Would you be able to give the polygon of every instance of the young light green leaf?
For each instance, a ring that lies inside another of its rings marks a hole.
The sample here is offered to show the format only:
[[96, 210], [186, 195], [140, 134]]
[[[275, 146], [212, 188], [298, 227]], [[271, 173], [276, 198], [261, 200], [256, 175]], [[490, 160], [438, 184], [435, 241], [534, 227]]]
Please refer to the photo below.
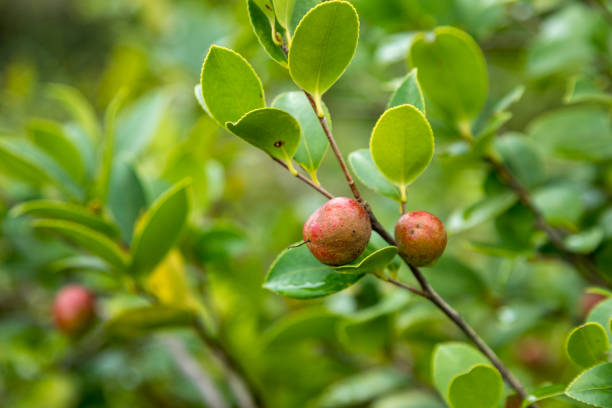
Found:
[[448, 399], [452, 408], [496, 408], [501, 400], [503, 387], [502, 379], [500, 373], [490, 365], [478, 364], [471, 368], [469, 372], [456, 376], [452, 381], [449, 390]]
[[606, 363], [591, 368], [585, 371], [575, 378], [569, 385], [566, 390], [566, 395], [580, 402], [597, 407], [608, 408], [612, 406], [612, 363]]
[[480, 364], [485, 365], [489, 364], [488, 360], [479, 352], [475, 349], [467, 344], [456, 342], [445, 342], [437, 345], [433, 352], [432, 363], [432, 372], [434, 385], [440, 394], [447, 400], [451, 385], [456, 376], [469, 372], [473, 366]]
[[60, 84], [52, 84], [48, 86], [47, 91], [50, 97], [61, 103], [85, 131], [91, 140], [98, 141], [102, 137], [102, 132], [94, 109], [84, 96], [76, 89], [66, 85]]
[[455, 125], [466, 126], [476, 117], [484, 105], [487, 96], [488, 84], [487, 70], [484, 57], [477, 43], [466, 33], [458, 29], [450, 27], [438, 27], [431, 33], [420, 33], [415, 36], [409, 52], [409, 58], [410, 64], [418, 69], [418, 79], [427, 98], [441, 110]]
[[51, 231], [65, 237], [69, 240], [80, 246], [89, 252], [103, 259], [111, 265], [116, 267], [121, 270], [125, 269], [127, 265], [127, 257], [122, 251], [117, 244], [116, 244], [106, 236], [94, 230], [73, 222], [61, 220], [42, 219], [33, 221], [33, 227], [36, 229], [42, 229]]
[[281, 37], [284, 31], [281, 26], [272, 28], [275, 23], [274, 14], [271, 19], [261, 7], [253, 0], [247, 0], [247, 8], [252, 29], [260, 44], [264, 49], [268, 55], [282, 66], [287, 68], [287, 57], [280, 46], [274, 39], [274, 36], [278, 33]]
[[352, 264], [336, 267], [335, 270], [340, 273], [358, 274], [367, 273], [375, 273], [383, 270], [393, 259], [397, 254], [397, 247], [393, 246], [389, 246], [375, 251], [367, 256], [357, 264]]
[[609, 322], [612, 317], [612, 297], [599, 303], [592, 309], [587, 318], [587, 322], [595, 322], [601, 325], [606, 328], [609, 341], [612, 341], [612, 329], [610, 326]]
[[425, 103], [423, 94], [417, 78], [417, 68], [414, 68], [407, 74], [393, 94], [387, 106], [387, 109], [397, 106], [405, 104], [413, 105], [418, 109], [425, 114]]
[[234, 51], [223, 47], [212, 45], [203, 63], [201, 75], [202, 96], [210, 114], [223, 126], [228, 122], [238, 121], [242, 116], [251, 111], [265, 106], [263, 87], [259, 78], [251, 66], [244, 58]]
[[345, 0], [335, 0], [322, 3], [310, 10], [302, 19], [296, 30], [290, 46], [289, 55], [289, 69], [291, 76], [296, 84], [313, 95], [316, 103], [318, 117], [323, 117], [324, 113], [321, 103], [321, 96], [339, 79], [350, 63], [356, 50], [359, 32], [359, 22], [357, 14], [353, 6]]
[[596, 322], [590, 322], [578, 327], [571, 331], [566, 340], [565, 347], [567, 353], [570, 359], [576, 364], [583, 367], [590, 367], [606, 360], [606, 354], [609, 348], [609, 343], [605, 328], [600, 324]]
[[86, 169], [78, 149], [70, 139], [65, 134], [61, 126], [57, 123], [51, 121], [39, 119], [34, 119], [26, 126], [26, 131], [32, 142], [48, 155], [54, 159], [77, 183], [83, 183], [86, 173]]
[[143, 306], [125, 310], [113, 317], [105, 324], [105, 329], [109, 334], [123, 338], [138, 337], [159, 329], [189, 326], [196, 320], [195, 313], [189, 310], [166, 305], [153, 305], [151, 306]]
[[290, 298], [305, 299], [327, 296], [347, 288], [362, 278], [363, 274], [344, 274], [338, 273], [331, 267], [320, 263], [310, 252], [306, 245], [283, 251], [273, 263], [265, 280], [264, 288]]
[[274, 9], [276, 17], [279, 23], [283, 28], [288, 29], [290, 28], [289, 25], [293, 11], [296, 0], [274, 0]]
[[528, 397], [522, 402], [521, 408], [527, 408], [532, 404], [536, 402], [544, 400], [550, 398], [556, 397], [564, 394], [567, 385], [563, 384], [553, 384], [539, 387], [529, 392]]
[[95, 230], [112, 237], [118, 236], [118, 229], [113, 223], [101, 217], [95, 215], [80, 206], [64, 202], [47, 200], [34, 200], [25, 202], [13, 208], [10, 213], [14, 216], [27, 215], [36, 217], [57, 219], [74, 222]]
[[296, 173], [291, 160], [296, 153], [300, 142], [301, 132], [300, 126], [296, 119], [288, 113], [280, 109], [274, 108], [262, 108], [251, 111], [246, 114], [235, 123], [230, 122], [226, 123], [228, 130], [235, 134], [254, 146], [264, 151], [277, 159], [284, 160], [292, 173]]
[[425, 116], [415, 107], [411, 105], [400, 105], [384, 112], [378, 120], [372, 132], [370, 143], [370, 149], [374, 163], [385, 177], [400, 187], [402, 201], [405, 201], [405, 192], [406, 186], [416, 179], [427, 167], [433, 158], [434, 148], [434, 139], [432, 130]]
[[[298, 122], [300, 126], [302, 135], [299, 146], [294, 158], [296, 162], [300, 164], [310, 174], [313, 181], [317, 182], [316, 173], [329, 147], [329, 142], [307, 98], [303, 92], [291, 92], [278, 95], [272, 103], [272, 106], [284, 110], [293, 116]], [[327, 120], [328, 125], [331, 130], [331, 121], [327, 108], [323, 105]]]
[[474, 227], [503, 213], [515, 204], [519, 200], [513, 192], [509, 191], [486, 197], [465, 209], [459, 210], [452, 213], [446, 224], [449, 233], [458, 233]]
[[137, 274], [148, 273], [161, 261], [176, 242], [186, 222], [189, 211], [189, 202], [188, 193], [189, 181], [183, 181], [175, 185], [160, 196], [138, 222], [134, 234], [131, 247], [132, 251], [131, 271]]
[[349, 154], [348, 159], [351, 168], [359, 180], [368, 187], [374, 191], [385, 196], [397, 201], [400, 201], [401, 194], [399, 188], [388, 180], [385, 177], [376, 166], [368, 149], [360, 149]]

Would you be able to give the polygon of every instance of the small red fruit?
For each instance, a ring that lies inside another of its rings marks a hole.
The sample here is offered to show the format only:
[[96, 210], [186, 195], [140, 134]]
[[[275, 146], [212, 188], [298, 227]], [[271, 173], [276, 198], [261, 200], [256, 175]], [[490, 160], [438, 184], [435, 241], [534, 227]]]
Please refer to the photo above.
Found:
[[95, 318], [95, 297], [89, 290], [82, 286], [76, 285], [69, 285], [61, 289], [56, 296], [53, 306], [53, 314], [56, 325], [60, 330], [68, 334], [79, 334], [85, 330]]
[[608, 298], [605, 295], [597, 293], [586, 292], [582, 294], [580, 301], [580, 311], [582, 319], [586, 319], [589, 314], [594, 307], [599, 303]]
[[405, 256], [409, 263], [415, 266], [426, 266], [431, 264], [439, 258], [444, 251], [447, 243], [447, 235], [443, 224], [437, 217], [430, 213], [423, 211], [415, 211], [403, 215], [398, 221], [395, 228], [395, 236], [398, 246], [399, 253]]
[[358, 258], [367, 246], [371, 233], [371, 225], [369, 215], [357, 201], [344, 197], [338, 197], [330, 200], [312, 214], [305, 224], [303, 230], [303, 238], [312, 254], [322, 263], [333, 266], [344, 265]]

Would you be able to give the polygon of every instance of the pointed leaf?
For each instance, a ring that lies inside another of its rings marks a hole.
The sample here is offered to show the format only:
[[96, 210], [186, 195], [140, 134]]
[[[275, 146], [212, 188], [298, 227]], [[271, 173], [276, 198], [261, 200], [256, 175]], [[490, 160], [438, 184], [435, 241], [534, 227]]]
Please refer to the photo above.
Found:
[[496, 408], [501, 400], [503, 388], [503, 382], [500, 374], [496, 369], [491, 366], [482, 364], [477, 364], [466, 373], [457, 376], [452, 380], [449, 391], [449, 401], [452, 408]]
[[362, 261], [355, 265], [345, 265], [335, 268], [336, 271], [342, 273], [356, 274], [367, 273], [376, 273], [384, 269], [393, 259], [397, 254], [397, 247], [393, 246], [389, 246], [384, 248], [377, 250], [365, 257]]
[[606, 360], [606, 354], [609, 348], [609, 343], [605, 328], [601, 324], [594, 322], [589, 322], [572, 330], [568, 336], [565, 345], [566, 351], [571, 360], [576, 364], [583, 367], [590, 367]]
[[[273, 16], [271, 20], [254, 0], [247, 0], [247, 8], [252, 29], [259, 42], [269, 56], [282, 66], [287, 68], [287, 57], [280, 46], [273, 41], [273, 36], [275, 33], [272, 29], [272, 24], [275, 24], [275, 20]], [[282, 31], [275, 30], [281, 35], [282, 35]]]
[[359, 32], [359, 23], [357, 14], [354, 8], [350, 3], [340, 0], [335, 0], [322, 3], [310, 10], [302, 19], [295, 31], [289, 51], [289, 68], [291, 76], [296, 84], [313, 95], [317, 106], [317, 113], [321, 118], [324, 114], [321, 104], [321, 96], [339, 79], [350, 63], [355, 53]]
[[380, 171], [376, 166], [368, 149], [360, 149], [349, 154], [348, 159], [351, 168], [359, 180], [368, 187], [374, 191], [385, 196], [397, 201], [400, 201], [401, 195], [399, 188], [388, 180]]
[[249, 143], [274, 157], [285, 161], [290, 168], [292, 168], [291, 160], [297, 151], [300, 142], [301, 132], [300, 126], [296, 119], [286, 112], [280, 109], [274, 108], [260, 108], [252, 111], [246, 114], [238, 121], [234, 123], [227, 123], [226, 125], [229, 130]]
[[131, 245], [132, 253], [132, 261], [131, 268], [133, 272], [138, 274], [150, 272], [166, 255], [176, 242], [186, 222], [189, 210], [188, 190], [189, 182], [185, 180], [175, 185], [160, 196], [138, 222]]
[[244, 58], [234, 51], [223, 47], [212, 45], [203, 64], [201, 75], [202, 96], [210, 114], [223, 126], [228, 122], [238, 121], [242, 116], [251, 111], [265, 106], [264, 94], [261, 81], [251, 66]]
[[42, 219], [33, 221], [33, 227], [37, 229], [42, 229], [51, 231], [65, 237], [89, 252], [103, 259], [112, 265], [122, 270], [127, 266], [127, 258], [118, 246], [106, 236], [96, 231], [73, 222], [61, 220]]
[[[291, 114], [298, 122], [300, 126], [302, 134], [299, 146], [295, 155], [294, 160], [298, 163], [316, 179], [316, 172], [320, 165], [329, 147], [329, 142], [307, 98], [303, 92], [290, 92], [279, 95], [273, 102], [272, 106], [279, 108]], [[326, 116], [328, 125], [331, 130], [331, 123], [329, 114], [326, 107], [323, 106]]]
[[475, 41], [466, 33], [458, 29], [450, 27], [438, 27], [431, 33], [420, 33], [415, 36], [410, 49], [409, 58], [410, 64], [418, 69], [418, 79], [427, 98], [441, 110], [454, 124], [468, 123], [477, 116], [484, 105], [487, 95], [488, 84], [486, 63], [482, 52]]
[[60, 84], [51, 84], [47, 90], [50, 97], [60, 102], [71, 114], [76, 121], [85, 131], [90, 138], [95, 141], [100, 140], [102, 133], [97, 117], [93, 107], [81, 93], [76, 89], [66, 85]]
[[121, 158], [114, 161], [111, 176], [107, 201], [113, 216], [120, 230], [123, 242], [127, 243], [131, 240], [135, 223], [138, 218], [144, 210], [147, 204], [146, 195], [143, 184], [133, 164], [127, 159]]
[[402, 81], [399, 86], [393, 94], [388, 104], [387, 109], [397, 106], [405, 104], [413, 105], [418, 109], [425, 114], [425, 103], [423, 94], [417, 78], [417, 69], [413, 68]]
[[358, 274], [342, 274], [337, 272], [331, 267], [320, 263], [310, 252], [306, 244], [296, 248], [288, 249], [281, 253], [271, 266], [263, 286], [267, 289], [287, 297], [305, 299], [327, 296], [347, 288], [359, 280], [364, 275]]
[[57, 219], [74, 222], [103, 233], [115, 238], [118, 234], [118, 228], [111, 222], [86, 210], [84, 207], [64, 202], [47, 200], [35, 200], [22, 203], [11, 210], [13, 216], [26, 215], [37, 217]]
[[566, 390], [566, 395], [583, 403], [602, 408], [608, 408], [612, 406], [612, 363], [606, 363], [591, 368], [583, 372], [571, 382]]
[[105, 324], [105, 328], [108, 333], [115, 336], [128, 338], [141, 336], [160, 329], [190, 326], [195, 320], [195, 316], [193, 312], [188, 310], [166, 305], [154, 305], [150, 306], [145, 306], [129, 309], [121, 312], [112, 318]]
[[412, 182], [426, 169], [433, 157], [434, 149], [434, 139], [432, 129], [423, 114], [418, 109], [411, 105], [400, 105], [384, 112], [378, 120], [373, 130], [370, 141], [370, 149], [374, 163], [389, 180], [396, 184], [404, 191], [405, 187]]

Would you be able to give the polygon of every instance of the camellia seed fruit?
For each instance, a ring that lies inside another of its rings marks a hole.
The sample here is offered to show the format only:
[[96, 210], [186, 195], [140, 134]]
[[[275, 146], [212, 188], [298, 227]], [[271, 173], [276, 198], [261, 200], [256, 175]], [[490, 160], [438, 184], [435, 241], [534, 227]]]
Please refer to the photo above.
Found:
[[338, 197], [330, 200], [312, 214], [305, 224], [303, 230], [303, 238], [312, 254], [321, 262], [327, 265], [336, 266], [347, 264], [360, 256], [368, 244], [371, 233], [371, 225], [369, 215], [357, 201], [344, 197]]
[[447, 243], [447, 235], [443, 224], [437, 217], [430, 213], [423, 211], [415, 211], [403, 215], [398, 221], [395, 228], [395, 236], [398, 246], [398, 252], [404, 256], [412, 266], [425, 266], [433, 264], [443, 253]]
[[81, 333], [92, 323], [95, 318], [95, 296], [87, 289], [80, 285], [68, 285], [60, 290], [56, 296], [53, 306], [53, 314], [56, 325], [62, 332], [73, 335]]

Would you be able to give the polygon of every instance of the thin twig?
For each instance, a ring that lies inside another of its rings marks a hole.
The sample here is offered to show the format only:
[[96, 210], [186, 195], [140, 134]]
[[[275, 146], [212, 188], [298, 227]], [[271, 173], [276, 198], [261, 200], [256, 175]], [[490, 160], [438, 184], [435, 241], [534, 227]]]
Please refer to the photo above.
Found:
[[[295, 177], [299, 179], [329, 199], [335, 198], [335, 197], [321, 186], [316, 184], [298, 172]], [[276, 162], [289, 171], [287, 164], [283, 161], [270, 155], [270, 158]]]

